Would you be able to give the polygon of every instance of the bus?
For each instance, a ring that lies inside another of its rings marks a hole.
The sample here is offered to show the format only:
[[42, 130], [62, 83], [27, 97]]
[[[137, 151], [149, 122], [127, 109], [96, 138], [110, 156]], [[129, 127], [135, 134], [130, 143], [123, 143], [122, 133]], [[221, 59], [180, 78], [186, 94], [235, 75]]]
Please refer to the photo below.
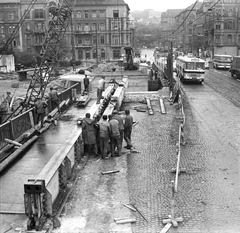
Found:
[[205, 68], [205, 61], [201, 59], [194, 57], [182, 56], [180, 56], [177, 58], [176, 65], [177, 74], [180, 79], [180, 81], [185, 82], [197, 82], [201, 84], [204, 80]]
[[213, 63], [213, 67], [217, 69], [219, 68], [226, 69], [230, 69], [232, 60], [232, 56], [230, 55], [223, 55], [215, 54], [214, 56]]

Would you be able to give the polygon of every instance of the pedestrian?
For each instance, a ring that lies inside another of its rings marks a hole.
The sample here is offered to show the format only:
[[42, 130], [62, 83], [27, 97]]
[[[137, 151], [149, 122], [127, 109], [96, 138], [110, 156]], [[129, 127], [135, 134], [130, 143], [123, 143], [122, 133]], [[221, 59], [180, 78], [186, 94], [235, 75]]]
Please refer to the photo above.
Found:
[[155, 74], [155, 80], [159, 79], [158, 78], [158, 71], [156, 69], [154, 76]]
[[119, 124], [118, 123], [120, 135], [121, 147], [122, 147], [123, 140], [124, 134], [124, 125], [123, 118], [119, 115], [118, 114], [117, 110], [114, 110], [113, 113], [113, 119], [116, 119], [117, 120]]
[[103, 75], [102, 78], [98, 81], [97, 92], [97, 104], [99, 104], [101, 99], [102, 99], [102, 93], [105, 89], [105, 78]]
[[57, 91], [52, 88], [54, 87], [50, 87], [50, 89], [49, 96], [51, 101], [52, 107], [52, 109], [55, 109], [56, 106], [58, 109], [59, 114], [61, 112], [59, 104], [59, 97]]
[[83, 79], [84, 85], [84, 91], [88, 93], [89, 91], [89, 86], [90, 82], [89, 79], [85, 73], [84, 81]]
[[107, 115], [103, 115], [102, 119], [104, 120], [99, 123], [100, 133], [100, 144], [101, 158], [104, 159], [106, 158], [108, 150], [109, 145], [110, 133], [110, 125], [108, 121], [107, 120]]
[[131, 114], [130, 116], [130, 110], [126, 109], [125, 112], [126, 118], [125, 116], [124, 132], [124, 140], [126, 141], [127, 145], [125, 147], [126, 149], [130, 149], [132, 148], [131, 137], [133, 122], [133, 118]]
[[82, 136], [84, 144], [86, 151], [86, 155], [89, 157], [93, 150], [96, 155], [97, 155], [97, 145], [95, 127], [95, 120], [93, 120], [89, 117], [91, 117], [90, 113], [86, 113], [85, 117], [82, 121]]
[[37, 97], [37, 100], [35, 104], [35, 109], [37, 116], [37, 123], [38, 125], [40, 120], [41, 123], [41, 127], [45, 126], [44, 125], [45, 110], [47, 107], [47, 103], [39, 97]]
[[113, 158], [115, 154], [115, 150], [117, 147], [117, 156], [121, 156], [121, 150], [122, 150], [121, 146], [121, 142], [119, 129], [118, 122], [115, 118], [114, 120], [111, 114], [107, 117], [109, 117], [110, 133], [110, 145], [111, 151], [111, 155]]

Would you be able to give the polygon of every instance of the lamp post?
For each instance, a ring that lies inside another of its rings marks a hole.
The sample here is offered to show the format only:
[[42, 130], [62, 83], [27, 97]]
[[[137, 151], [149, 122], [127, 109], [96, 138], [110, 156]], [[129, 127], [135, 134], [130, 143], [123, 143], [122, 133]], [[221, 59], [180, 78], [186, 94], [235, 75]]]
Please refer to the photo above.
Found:
[[96, 39], [96, 64], [98, 68], [98, 41], [97, 28], [97, 21], [95, 25]]

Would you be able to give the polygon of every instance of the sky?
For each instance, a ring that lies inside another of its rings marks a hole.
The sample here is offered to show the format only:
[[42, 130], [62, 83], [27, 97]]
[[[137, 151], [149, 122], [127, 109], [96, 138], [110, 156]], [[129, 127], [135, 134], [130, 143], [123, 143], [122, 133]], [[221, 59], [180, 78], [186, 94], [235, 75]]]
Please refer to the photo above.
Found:
[[192, 4], [196, 2], [196, 0], [124, 0], [129, 6], [130, 7], [130, 11], [140, 10], [141, 11], [145, 9], [154, 9], [152, 10], [163, 12], [169, 9], [184, 9]]

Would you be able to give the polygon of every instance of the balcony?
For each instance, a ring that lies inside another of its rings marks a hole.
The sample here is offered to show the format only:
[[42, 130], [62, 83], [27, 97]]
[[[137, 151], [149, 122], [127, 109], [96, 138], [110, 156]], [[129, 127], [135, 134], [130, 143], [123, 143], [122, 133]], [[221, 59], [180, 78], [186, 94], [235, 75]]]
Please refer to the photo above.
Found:
[[83, 30], [79, 31], [81, 30], [77, 30], [76, 29], [75, 34], [76, 34], [80, 35], [78, 34], [83, 35], [91, 35], [93, 33], [97, 33], [89, 30]]
[[37, 33], [44, 34], [45, 33], [45, 29], [33, 29], [33, 31], [32, 29], [33, 33]]

